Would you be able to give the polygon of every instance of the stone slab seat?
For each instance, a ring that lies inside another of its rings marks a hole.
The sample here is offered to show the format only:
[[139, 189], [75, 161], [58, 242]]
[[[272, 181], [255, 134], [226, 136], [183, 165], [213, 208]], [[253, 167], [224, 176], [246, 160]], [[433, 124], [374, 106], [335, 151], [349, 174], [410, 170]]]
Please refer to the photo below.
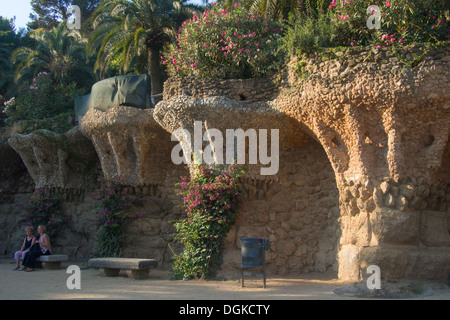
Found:
[[37, 258], [36, 261], [42, 263], [42, 267], [46, 269], [58, 269], [63, 261], [68, 261], [68, 256], [63, 254], [55, 254], [51, 255], [43, 255]]
[[100, 268], [105, 275], [109, 277], [118, 276], [121, 269], [126, 270], [129, 277], [136, 279], [143, 279], [147, 278], [151, 267], [152, 268], [157, 267], [157, 261], [153, 259], [126, 258], [110, 258], [106, 257], [104, 258], [93, 258], [88, 261], [88, 266], [91, 267]]

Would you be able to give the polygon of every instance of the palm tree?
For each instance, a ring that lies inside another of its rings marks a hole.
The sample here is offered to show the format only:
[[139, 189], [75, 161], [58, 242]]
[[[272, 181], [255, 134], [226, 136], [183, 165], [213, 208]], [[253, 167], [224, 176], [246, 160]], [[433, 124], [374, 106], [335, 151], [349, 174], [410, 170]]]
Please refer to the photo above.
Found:
[[42, 29], [33, 30], [29, 32], [29, 37], [35, 42], [35, 46], [31, 47], [22, 47], [18, 48], [12, 53], [11, 60], [16, 66], [14, 79], [16, 83], [19, 82], [30, 81], [37, 73], [46, 69], [51, 72], [55, 80], [61, 83], [65, 83], [74, 79], [78, 79], [77, 83], [82, 83], [88, 77], [91, 81], [96, 80], [90, 64], [90, 59], [85, 50], [86, 45], [80, 34], [74, 30], [68, 30], [64, 21], [59, 26], [49, 31]]
[[14, 23], [14, 19], [7, 19], [0, 16], [0, 94], [4, 95], [13, 93], [15, 88], [13, 85], [14, 68], [10, 60], [11, 55], [15, 48], [19, 47], [22, 41], [23, 33], [22, 35], [20, 30], [19, 33], [16, 33]]
[[[270, 18], [276, 20], [281, 19], [287, 19], [290, 13], [295, 13], [296, 10], [300, 12], [304, 12], [308, 14], [317, 11], [321, 11], [325, 9], [329, 3], [329, 1], [321, 0], [242, 0], [242, 5], [247, 8], [252, 12], [262, 13], [265, 17]], [[237, 0], [221, 0], [227, 8], [231, 8], [232, 4]]]
[[127, 73], [132, 65], [137, 73], [144, 73], [146, 66], [151, 79], [151, 92], [153, 96], [163, 92], [163, 76], [160, 62], [161, 50], [165, 44], [174, 38], [176, 28], [193, 13], [195, 7], [184, 5], [180, 2], [172, 0], [105, 0], [93, 15], [94, 30], [89, 38], [88, 45], [88, 52], [92, 53], [97, 51], [97, 59], [94, 70], [100, 70], [100, 78], [103, 78], [114, 61], [119, 61], [120, 72]]

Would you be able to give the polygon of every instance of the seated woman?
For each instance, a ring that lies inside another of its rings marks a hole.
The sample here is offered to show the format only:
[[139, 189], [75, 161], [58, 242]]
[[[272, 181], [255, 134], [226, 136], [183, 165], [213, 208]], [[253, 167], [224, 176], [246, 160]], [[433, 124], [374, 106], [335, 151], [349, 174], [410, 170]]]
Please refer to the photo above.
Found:
[[13, 270], [19, 270], [20, 266], [20, 263], [21, 259], [24, 259], [25, 255], [30, 251], [31, 247], [35, 244], [36, 240], [36, 238], [34, 234], [34, 228], [29, 226], [25, 228], [26, 236], [23, 241], [23, 243], [20, 249], [20, 251], [16, 251], [14, 255], [14, 259], [16, 262], [16, 268]]
[[34, 271], [36, 259], [42, 255], [51, 255], [51, 248], [49, 236], [45, 233], [47, 228], [43, 225], [39, 225], [38, 230], [39, 235], [38, 239], [31, 249], [29, 253], [25, 255], [23, 262], [24, 270], [28, 272]]

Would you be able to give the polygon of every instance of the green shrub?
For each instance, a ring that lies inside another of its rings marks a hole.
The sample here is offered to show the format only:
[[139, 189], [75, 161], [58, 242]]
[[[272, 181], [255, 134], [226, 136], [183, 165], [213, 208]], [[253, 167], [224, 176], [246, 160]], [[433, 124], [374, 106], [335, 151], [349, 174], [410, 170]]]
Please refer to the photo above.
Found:
[[[332, 0], [327, 12], [317, 11], [313, 14], [292, 14], [288, 22], [289, 27], [283, 40], [286, 52], [290, 55], [317, 50], [321, 47], [360, 46], [370, 45], [380, 47], [386, 47], [394, 45], [400, 46], [417, 42], [437, 42], [449, 40], [449, 13], [444, 0], [437, 1], [419, 0], [415, 1], [401, 0], [382, 1], [378, 0], [352, 0], [348, 1]], [[372, 12], [367, 13], [368, 8], [375, 4], [380, 10], [380, 29], [368, 28], [368, 21], [373, 19]]]
[[286, 34], [283, 38], [283, 46], [288, 55], [296, 55], [304, 52], [308, 52], [319, 49], [321, 47], [333, 47], [337, 45], [339, 36], [339, 30], [337, 26], [331, 22], [331, 14], [328, 12], [315, 16], [294, 14], [290, 16], [288, 22], [289, 28], [287, 28]]
[[41, 72], [33, 80], [30, 86], [24, 90], [21, 94], [9, 101], [11, 102], [4, 109], [4, 111], [12, 122], [24, 120], [29, 120], [49, 118], [53, 117], [68, 111], [73, 111], [73, 102], [75, 97], [84, 94], [84, 89], [77, 88], [76, 82], [68, 83], [59, 83], [54, 81], [52, 76], [46, 72]]
[[[408, 44], [414, 42], [432, 42], [448, 40], [448, 19], [445, 14], [446, 8], [446, 2], [441, 0], [391, 0], [387, 1], [373, 0], [346, 1], [332, 0], [329, 6], [332, 16], [332, 21], [339, 29], [340, 38], [338, 42], [339, 45], [363, 45], [374, 44], [382, 46], [388, 46], [394, 44]], [[370, 29], [367, 25], [367, 20], [377, 12], [367, 13], [368, 8], [373, 5], [377, 5], [380, 10], [380, 29]]]
[[5, 98], [1, 95], [0, 96], [0, 126], [3, 126], [7, 117], [7, 115], [4, 110], [6, 106], [5, 107], [5, 102], [7, 102]]
[[280, 65], [283, 61], [283, 55], [279, 54], [279, 46], [282, 30], [281, 24], [256, 14], [251, 14], [244, 8], [236, 3], [230, 11], [226, 11], [215, 4], [201, 16], [194, 15], [192, 19], [187, 20], [183, 23], [177, 38], [177, 43], [169, 45], [162, 59], [170, 76], [182, 76], [195, 75], [210, 78], [257, 78], [264, 77], [278, 71]]

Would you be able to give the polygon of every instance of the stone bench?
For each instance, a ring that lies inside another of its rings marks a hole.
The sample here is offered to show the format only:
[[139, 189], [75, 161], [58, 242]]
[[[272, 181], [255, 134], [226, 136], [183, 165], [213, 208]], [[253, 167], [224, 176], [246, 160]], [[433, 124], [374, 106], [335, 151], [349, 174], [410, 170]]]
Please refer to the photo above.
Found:
[[36, 259], [37, 265], [37, 267], [39, 267], [39, 263], [41, 263], [43, 268], [46, 269], [58, 269], [63, 261], [68, 261], [68, 256], [63, 254], [56, 254], [52, 255], [44, 255], [40, 256]]
[[88, 261], [88, 266], [98, 268], [102, 271], [105, 276], [110, 277], [118, 276], [121, 269], [126, 270], [129, 277], [136, 279], [147, 279], [150, 269], [157, 266], [157, 261], [153, 259], [124, 258], [93, 258]]

